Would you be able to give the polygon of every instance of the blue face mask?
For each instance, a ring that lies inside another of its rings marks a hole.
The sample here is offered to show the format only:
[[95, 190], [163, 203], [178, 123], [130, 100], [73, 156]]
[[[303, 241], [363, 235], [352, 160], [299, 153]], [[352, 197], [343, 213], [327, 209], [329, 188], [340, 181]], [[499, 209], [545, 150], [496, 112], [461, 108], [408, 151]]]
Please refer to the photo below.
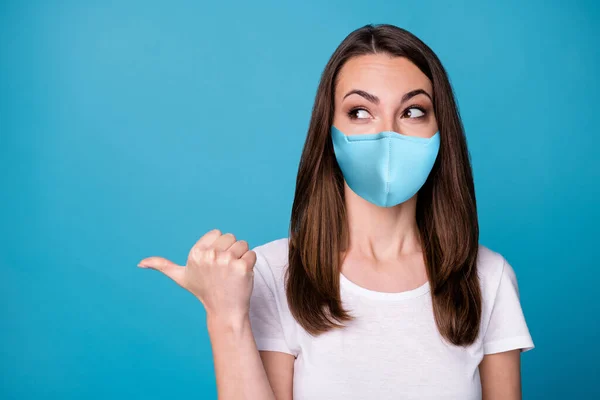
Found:
[[410, 136], [391, 131], [369, 134], [346, 135], [332, 125], [331, 132], [335, 155], [345, 180], [349, 187], [359, 196], [372, 203], [381, 207], [391, 207], [406, 201], [416, 194], [424, 184], [435, 162], [440, 147], [440, 136], [438, 131], [430, 138], [426, 138]]

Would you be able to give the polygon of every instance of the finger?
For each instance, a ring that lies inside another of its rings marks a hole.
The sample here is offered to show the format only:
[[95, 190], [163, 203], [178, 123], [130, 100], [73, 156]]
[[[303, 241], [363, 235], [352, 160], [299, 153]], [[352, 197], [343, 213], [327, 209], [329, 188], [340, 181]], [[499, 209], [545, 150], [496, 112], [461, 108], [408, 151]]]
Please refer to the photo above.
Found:
[[214, 248], [211, 247], [206, 250], [202, 252], [195, 254], [197, 255], [201, 255], [197, 259], [198, 262], [203, 263], [207, 265], [212, 265], [217, 259], [217, 253]]
[[195, 243], [193, 247], [195, 247], [199, 249], [206, 249], [212, 245], [216, 239], [220, 237], [222, 235], [221, 231], [217, 229], [213, 229], [204, 235]]
[[[220, 252], [216, 253], [216, 264], [220, 266], [226, 266], [230, 265], [231, 262], [235, 260], [239, 260], [239, 257], [235, 257], [233, 253], [229, 250], [227, 250]], [[215, 252], [213, 248], [208, 251]]]
[[257, 258], [256, 253], [252, 250], [248, 250], [240, 259], [245, 261], [247, 265], [249, 270], [253, 270], [254, 266], [256, 263]]
[[226, 233], [218, 238], [214, 241], [211, 247], [212, 247], [218, 252], [227, 250], [231, 246], [236, 242], [236, 239], [234, 235], [230, 233]]
[[[248, 251], [249, 247], [247, 241], [241, 240], [237, 241], [226, 250], [218, 252], [216, 260], [218, 265], [226, 266], [230, 264], [234, 260], [238, 260]], [[210, 250], [215, 251], [214, 248]]]
[[164, 258], [160, 257], [149, 257], [140, 261], [138, 265], [141, 268], [148, 268], [157, 270], [161, 272], [173, 280], [178, 284], [183, 286], [183, 279], [185, 271], [185, 268], [174, 263]]
[[234, 257], [239, 259], [240, 258], [249, 250], [248, 244], [247, 242], [243, 240], [239, 240], [229, 247], [228, 251], [230, 251]]
[[254, 274], [254, 270], [253, 268], [255, 264], [256, 260], [256, 255], [254, 251], [248, 251], [241, 257], [243, 258], [233, 260], [230, 265], [234, 269], [243, 274]]

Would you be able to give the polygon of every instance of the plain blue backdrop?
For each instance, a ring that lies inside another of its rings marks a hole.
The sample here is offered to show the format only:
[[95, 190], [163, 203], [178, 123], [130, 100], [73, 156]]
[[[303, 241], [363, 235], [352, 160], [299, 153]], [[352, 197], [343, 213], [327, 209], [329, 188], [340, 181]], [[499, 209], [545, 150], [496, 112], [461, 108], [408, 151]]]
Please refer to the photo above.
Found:
[[521, 357], [525, 399], [599, 399], [599, 302], [597, 297], [599, 201], [598, 130], [600, 52], [598, 3], [593, 1], [278, 1], [161, 2], [157, 1], [4, 1], [0, 2], [0, 256], [1, 280], [0, 397], [4, 399], [217, 398], [211, 351], [202, 304], [159, 272], [137, 269], [139, 259], [156, 254], [184, 264], [189, 249], [200, 236], [213, 227], [232, 232], [255, 246], [287, 235], [297, 168], [320, 75], [331, 53], [349, 32], [368, 23], [392, 23], [415, 33], [437, 53], [449, 73], [461, 111], [473, 164], [481, 229], [481, 243], [504, 255], [517, 272], [524, 312], [537, 348]]

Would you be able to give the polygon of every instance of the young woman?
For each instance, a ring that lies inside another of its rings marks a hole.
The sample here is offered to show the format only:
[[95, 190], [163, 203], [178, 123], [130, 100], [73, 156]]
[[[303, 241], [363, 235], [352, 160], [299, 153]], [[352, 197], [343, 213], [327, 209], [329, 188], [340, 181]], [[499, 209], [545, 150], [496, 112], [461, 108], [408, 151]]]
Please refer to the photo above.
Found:
[[206, 309], [220, 399], [334, 400], [363, 399], [521, 399], [520, 353], [534, 347], [520, 304], [515, 272], [502, 255], [480, 245], [472, 172], [464, 132], [447, 74], [434, 52], [411, 33], [391, 25], [368, 25], [351, 33], [334, 52], [322, 75], [299, 168], [289, 236], [249, 250], [247, 242], [216, 230], [206, 233], [192, 249], [185, 268], [163, 258], [151, 257], [141, 261], [140, 266], [158, 269], [198, 297]]

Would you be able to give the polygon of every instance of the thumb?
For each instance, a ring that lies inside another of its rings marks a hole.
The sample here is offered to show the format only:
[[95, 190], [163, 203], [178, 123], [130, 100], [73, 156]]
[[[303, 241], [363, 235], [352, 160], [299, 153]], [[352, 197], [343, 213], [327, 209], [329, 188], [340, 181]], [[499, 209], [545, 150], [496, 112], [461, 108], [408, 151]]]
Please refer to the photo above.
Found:
[[148, 268], [157, 270], [161, 272], [170, 278], [178, 284], [183, 286], [183, 280], [185, 272], [185, 267], [180, 266], [163, 257], [149, 257], [144, 259], [139, 262], [138, 267], [143, 268]]

